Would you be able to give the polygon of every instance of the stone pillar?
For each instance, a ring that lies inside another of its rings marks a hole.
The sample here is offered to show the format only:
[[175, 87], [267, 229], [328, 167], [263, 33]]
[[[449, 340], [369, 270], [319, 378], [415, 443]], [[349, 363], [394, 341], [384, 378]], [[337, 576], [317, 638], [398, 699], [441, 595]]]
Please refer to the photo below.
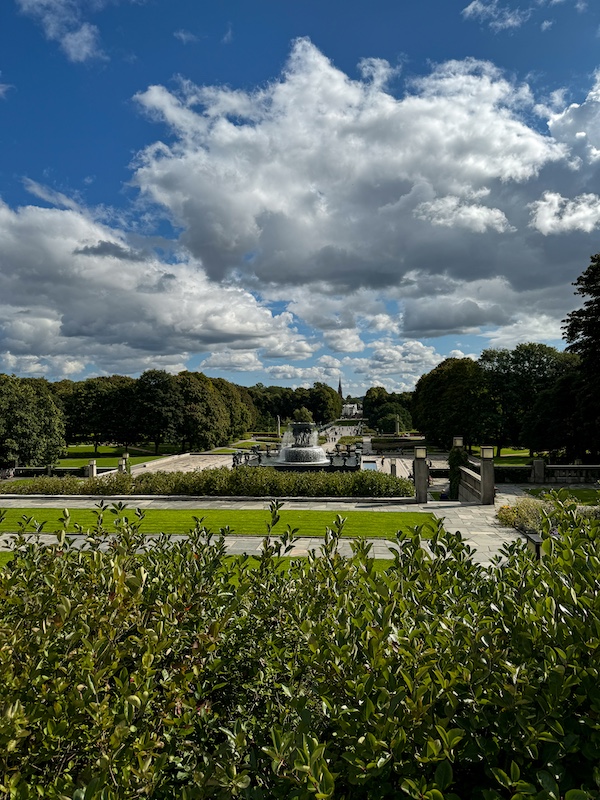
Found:
[[87, 475], [89, 478], [93, 478], [97, 477], [97, 464], [96, 460], [91, 460], [88, 462]]
[[124, 457], [119, 459], [118, 468], [118, 472], [121, 473], [125, 473], [127, 470], [127, 461]]
[[391, 457], [390, 462], [390, 473], [393, 477], [397, 477], [397, 472], [396, 459]]
[[543, 484], [545, 481], [545, 464], [544, 459], [538, 458], [533, 459], [532, 477], [532, 482], [536, 484]]
[[400, 429], [400, 425], [399, 416], [400, 415], [396, 414], [395, 421], [395, 435], [399, 437]]
[[48, 476], [52, 476], [52, 465], [47, 465], [46, 469], [47, 473]]
[[427, 503], [428, 485], [429, 470], [426, 459], [426, 449], [421, 447], [415, 447], [415, 457], [413, 463], [413, 472], [415, 487], [415, 501], [420, 504]]
[[495, 478], [493, 454], [494, 450], [491, 446], [481, 446], [481, 505], [493, 505], [495, 498]]
[[277, 436], [280, 437], [281, 435], [281, 422], [280, 417], [281, 416], [277, 415]]

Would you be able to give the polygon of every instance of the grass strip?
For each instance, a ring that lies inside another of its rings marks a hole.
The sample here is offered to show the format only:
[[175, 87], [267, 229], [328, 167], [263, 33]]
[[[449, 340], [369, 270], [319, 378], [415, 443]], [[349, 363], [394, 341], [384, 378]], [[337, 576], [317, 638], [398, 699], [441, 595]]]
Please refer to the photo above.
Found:
[[598, 489], [586, 488], [574, 488], [555, 485], [552, 487], [540, 487], [525, 489], [527, 493], [539, 498], [547, 493], [560, 490], [563, 498], [568, 495], [576, 499], [579, 504], [584, 505], [596, 505], [600, 504], [600, 492]]
[[[95, 453], [93, 446], [87, 444], [71, 446], [67, 448], [67, 457], [57, 460], [57, 467], [79, 467], [86, 466], [90, 460], [95, 459], [100, 467], [116, 467], [125, 450], [122, 446], [110, 446], [100, 445]], [[152, 451], [132, 446], [126, 450], [130, 456], [129, 461], [132, 465], [158, 459], [170, 454], [163, 453], [155, 456]]]
[[[397, 512], [349, 511], [341, 513], [334, 511], [288, 510], [280, 510], [280, 520], [273, 533], [283, 532], [288, 524], [293, 528], [298, 528], [298, 536], [323, 537], [327, 526], [331, 527], [338, 513], [346, 519], [343, 536], [347, 538], [394, 538], [396, 532], [409, 533], [414, 526], [433, 523], [435, 519], [434, 514], [419, 512]], [[265, 535], [270, 517], [269, 510], [217, 509], [187, 509], [147, 509], [142, 524], [142, 531], [146, 533], [186, 533], [195, 526], [193, 517], [203, 518], [203, 524], [215, 533], [229, 525], [229, 532], [238, 535]], [[22, 508], [8, 508], [0, 528], [0, 532], [15, 532], [23, 518], [32, 518], [38, 522], [46, 522], [42, 531], [50, 533], [61, 529], [60, 519], [63, 515], [63, 509], [53, 508]], [[69, 531], [75, 532], [75, 522], [87, 529], [95, 525], [96, 515], [92, 509], [71, 509]], [[107, 511], [104, 516], [104, 526], [110, 530], [118, 516]], [[137, 521], [133, 508], [129, 508], [122, 514], [132, 521]]]

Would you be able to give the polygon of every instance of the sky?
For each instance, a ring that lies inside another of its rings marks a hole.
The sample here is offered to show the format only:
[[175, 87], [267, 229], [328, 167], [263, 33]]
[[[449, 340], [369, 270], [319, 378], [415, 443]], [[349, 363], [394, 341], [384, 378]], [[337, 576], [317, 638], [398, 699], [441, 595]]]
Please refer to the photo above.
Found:
[[214, 0], [2, 0], [0, 7], [0, 372], [59, 380], [111, 374], [138, 375], [146, 369], [197, 370], [241, 384], [308, 386], [319, 380], [354, 396], [377, 384], [391, 391], [410, 391], [418, 378], [448, 357], [478, 357], [482, 350], [538, 341], [562, 348], [561, 320], [581, 303], [571, 286], [600, 248], [600, 4], [595, 0], [302, 0]]

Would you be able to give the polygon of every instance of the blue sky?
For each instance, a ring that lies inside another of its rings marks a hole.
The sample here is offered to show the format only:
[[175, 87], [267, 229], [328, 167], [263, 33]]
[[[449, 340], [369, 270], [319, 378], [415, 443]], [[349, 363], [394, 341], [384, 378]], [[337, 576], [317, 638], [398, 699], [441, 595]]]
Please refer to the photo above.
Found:
[[115, 373], [136, 375], [148, 368], [196, 369], [243, 384], [309, 385], [318, 379], [356, 394], [375, 384], [403, 391], [448, 355], [476, 356], [487, 347], [511, 347], [523, 340], [561, 345], [560, 320], [578, 304], [570, 286], [600, 248], [600, 6], [580, 0], [448, 0], [284, 3], [267, 1], [202, 3], [183, 0], [5, 0], [0, 11], [0, 371], [58, 379]]

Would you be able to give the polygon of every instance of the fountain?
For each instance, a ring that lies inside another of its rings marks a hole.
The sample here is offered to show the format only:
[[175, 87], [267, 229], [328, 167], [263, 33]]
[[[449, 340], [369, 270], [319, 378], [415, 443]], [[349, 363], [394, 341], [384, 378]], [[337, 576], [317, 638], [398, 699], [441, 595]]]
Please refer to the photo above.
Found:
[[300, 422], [293, 422], [282, 438], [281, 450], [277, 462], [272, 464], [273, 466], [282, 465], [292, 465], [296, 467], [305, 465], [310, 466], [324, 466], [329, 465], [329, 460], [324, 450], [318, 443], [318, 432], [314, 423]]
[[280, 449], [274, 452], [271, 446], [266, 447], [266, 452], [258, 452], [258, 445], [250, 453], [241, 451], [233, 455], [233, 467], [245, 465], [256, 467], [272, 467], [281, 471], [349, 471], [361, 469], [361, 452], [355, 448], [342, 454], [338, 446], [337, 452], [327, 454], [318, 443], [318, 431], [315, 423], [299, 422], [292, 422], [282, 437]]

